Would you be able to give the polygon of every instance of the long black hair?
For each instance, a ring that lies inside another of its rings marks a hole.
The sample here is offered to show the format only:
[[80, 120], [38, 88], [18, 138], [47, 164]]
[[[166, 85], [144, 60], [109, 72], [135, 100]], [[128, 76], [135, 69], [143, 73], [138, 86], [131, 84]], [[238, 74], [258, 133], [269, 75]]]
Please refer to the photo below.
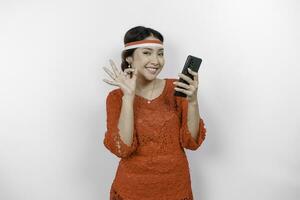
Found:
[[[164, 41], [164, 39], [161, 33], [151, 28], [146, 27], [142, 26], [137, 26], [132, 28], [127, 31], [124, 37], [124, 45], [130, 42], [138, 41], [143, 40], [148, 37], [151, 36], [152, 36], [158, 39], [162, 42]], [[122, 59], [121, 68], [123, 72], [127, 67], [128, 69], [129, 64], [126, 60], [127, 57], [132, 56], [136, 48], [132, 49], [124, 50], [122, 53]]]

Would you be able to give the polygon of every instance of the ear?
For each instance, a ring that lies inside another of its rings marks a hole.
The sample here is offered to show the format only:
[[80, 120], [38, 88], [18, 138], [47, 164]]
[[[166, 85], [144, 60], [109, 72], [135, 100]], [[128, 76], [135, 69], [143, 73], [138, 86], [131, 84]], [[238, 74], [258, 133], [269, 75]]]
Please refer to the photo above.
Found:
[[126, 60], [130, 65], [132, 62], [132, 57], [130, 56], [126, 58]]

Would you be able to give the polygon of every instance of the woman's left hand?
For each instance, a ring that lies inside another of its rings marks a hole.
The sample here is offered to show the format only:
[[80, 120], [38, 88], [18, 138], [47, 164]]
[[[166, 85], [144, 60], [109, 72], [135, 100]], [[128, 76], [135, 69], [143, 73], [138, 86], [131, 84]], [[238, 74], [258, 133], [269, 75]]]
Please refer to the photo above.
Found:
[[193, 79], [183, 74], [182, 73], [178, 74], [178, 76], [189, 83], [190, 84], [186, 84], [178, 81], [172, 82], [177, 86], [183, 87], [181, 88], [177, 87], [173, 88], [177, 91], [179, 91], [186, 94], [188, 102], [189, 102], [197, 103], [197, 98], [198, 80], [198, 73], [193, 71], [189, 68], [188, 67], [188, 71], [192, 76], [193, 74]]

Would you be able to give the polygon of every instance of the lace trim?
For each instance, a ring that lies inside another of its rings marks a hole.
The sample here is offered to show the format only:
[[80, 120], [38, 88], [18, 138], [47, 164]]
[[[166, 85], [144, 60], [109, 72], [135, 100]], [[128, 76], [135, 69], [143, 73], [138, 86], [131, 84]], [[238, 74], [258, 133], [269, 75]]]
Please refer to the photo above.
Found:
[[[110, 194], [110, 200], [124, 200], [118, 193], [118, 192], [111, 187]], [[179, 200], [193, 200], [193, 197], [184, 197], [186, 198], [182, 198]]]
[[123, 198], [112, 188], [111, 187], [110, 194], [110, 200], [123, 200]]
[[136, 150], [137, 146], [136, 130], [134, 127], [133, 134], [133, 140], [131, 145], [129, 146], [125, 143], [122, 140], [119, 134], [119, 129], [117, 128], [112, 129], [114, 130], [109, 129], [111, 130], [106, 131], [104, 141], [103, 141], [105, 146], [113, 153], [119, 157], [121, 158], [125, 158], [128, 157]]

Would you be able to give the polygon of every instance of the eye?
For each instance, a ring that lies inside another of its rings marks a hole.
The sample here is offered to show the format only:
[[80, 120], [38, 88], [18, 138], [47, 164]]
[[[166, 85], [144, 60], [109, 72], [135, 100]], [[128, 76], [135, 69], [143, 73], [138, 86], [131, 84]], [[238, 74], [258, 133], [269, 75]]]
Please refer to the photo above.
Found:
[[163, 53], [159, 53], [160, 56], [163, 56], [165, 54]]
[[148, 52], [142, 52], [146, 55], [150, 55], [152, 53]]

